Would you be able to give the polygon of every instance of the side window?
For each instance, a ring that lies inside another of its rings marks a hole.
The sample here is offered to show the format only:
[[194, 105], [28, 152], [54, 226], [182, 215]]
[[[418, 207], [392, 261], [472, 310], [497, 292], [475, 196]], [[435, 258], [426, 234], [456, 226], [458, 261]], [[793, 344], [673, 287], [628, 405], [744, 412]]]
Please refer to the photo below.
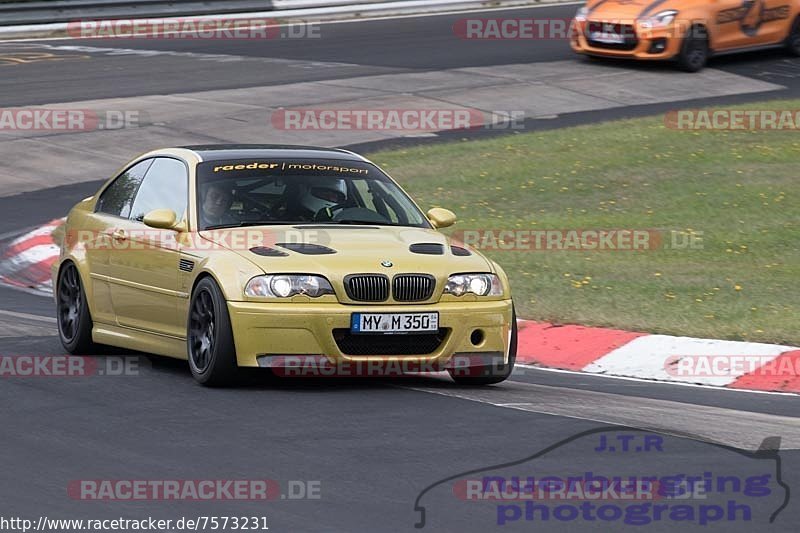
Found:
[[128, 218], [138, 189], [147, 171], [153, 162], [151, 158], [138, 163], [131, 167], [115, 179], [105, 190], [98, 201], [96, 208], [97, 212]]
[[131, 219], [141, 221], [147, 213], [155, 209], [172, 209], [180, 221], [187, 207], [188, 187], [188, 176], [185, 164], [175, 159], [167, 158], [156, 158], [145, 177], [136, 196], [130, 216]]

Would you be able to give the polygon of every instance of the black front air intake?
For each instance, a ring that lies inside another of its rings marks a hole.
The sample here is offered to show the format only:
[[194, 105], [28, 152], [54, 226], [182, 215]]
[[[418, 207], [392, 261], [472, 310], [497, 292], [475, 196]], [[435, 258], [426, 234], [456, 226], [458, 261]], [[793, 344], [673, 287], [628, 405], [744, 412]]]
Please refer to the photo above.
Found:
[[437, 351], [445, 340], [450, 330], [446, 328], [440, 328], [437, 332], [420, 334], [412, 334], [362, 335], [354, 334], [348, 329], [333, 329], [333, 335], [338, 347], [343, 354], [354, 356], [379, 356], [396, 355], [401, 356], [428, 355]]

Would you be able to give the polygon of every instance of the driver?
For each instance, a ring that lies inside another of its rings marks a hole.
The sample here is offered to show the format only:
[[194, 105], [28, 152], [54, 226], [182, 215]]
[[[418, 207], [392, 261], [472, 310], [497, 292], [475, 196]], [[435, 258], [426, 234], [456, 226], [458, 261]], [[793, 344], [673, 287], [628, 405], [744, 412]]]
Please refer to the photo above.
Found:
[[[300, 195], [300, 204], [305, 212], [303, 214], [305, 218], [312, 221], [324, 210], [329, 210], [338, 205], [344, 204], [347, 200], [347, 187], [344, 179], [328, 178], [312, 178], [306, 183], [303, 190]], [[328, 211], [326, 218], [331, 218], [333, 214]]]
[[238, 222], [236, 218], [232, 216], [229, 210], [233, 202], [233, 191], [223, 182], [217, 182], [211, 184], [206, 187], [201, 205], [200, 214], [201, 227], [206, 228], [212, 226], [231, 224]]

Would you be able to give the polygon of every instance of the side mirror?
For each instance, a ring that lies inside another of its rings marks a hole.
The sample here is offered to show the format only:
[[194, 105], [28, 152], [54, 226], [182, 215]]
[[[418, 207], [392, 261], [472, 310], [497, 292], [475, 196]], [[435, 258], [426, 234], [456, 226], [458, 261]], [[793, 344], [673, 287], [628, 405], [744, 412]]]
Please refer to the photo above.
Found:
[[160, 229], [172, 229], [181, 230], [177, 227], [177, 217], [174, 211], [167, 209], [158, 209], [148, 212], [143, 219], [144, 224], [150, 227]]
[[439, 229], [451, 226], [456, 222], [457, 218], [455, 214], [451, 211], [443, 208], [432, 208], [427, 212], [427, 216], [435, 228]]

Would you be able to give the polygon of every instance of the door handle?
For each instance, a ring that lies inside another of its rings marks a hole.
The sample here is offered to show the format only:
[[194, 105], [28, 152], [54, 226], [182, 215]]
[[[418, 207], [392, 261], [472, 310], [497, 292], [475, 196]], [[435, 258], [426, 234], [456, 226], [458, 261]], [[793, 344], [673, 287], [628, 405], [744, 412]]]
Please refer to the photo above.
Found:
[[113, 240], [120, 241], [125, 240], [127, 239], [127, 235], [125, 231], [121, 229], [117, 229], [112, 232], [111, 236]]

